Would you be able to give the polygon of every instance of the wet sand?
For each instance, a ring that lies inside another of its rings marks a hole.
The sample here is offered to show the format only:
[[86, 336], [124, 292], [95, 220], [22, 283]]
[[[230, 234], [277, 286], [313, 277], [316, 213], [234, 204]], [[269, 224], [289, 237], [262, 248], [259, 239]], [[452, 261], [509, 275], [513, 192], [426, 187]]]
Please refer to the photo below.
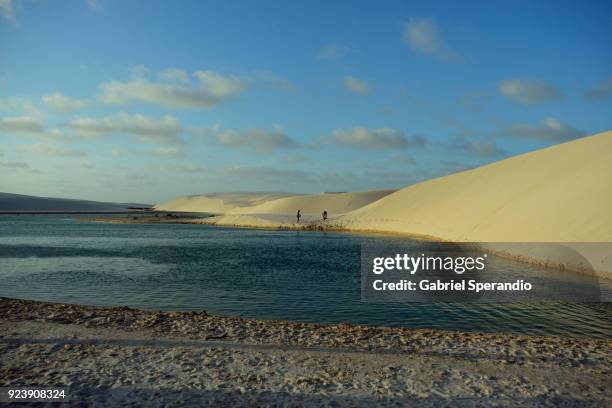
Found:
[[374, 405], [403, 406], [412, 403], [427, 406], [611, 406], [612, 396], [609, 381], [612, 371], [612, 340], [581, 339], [558, 337], [387, 328], [351, 325], [324, 325], [277, 321], [264, 321], [209, 315], [204, 312], [165, 312], [58, 304], [0, 298], [0, 386], [69, 386], [73, 400], [96, 406], [133, 403], [160, 406], [171, 404], [230, 406], [322, 406], [370, 406]]

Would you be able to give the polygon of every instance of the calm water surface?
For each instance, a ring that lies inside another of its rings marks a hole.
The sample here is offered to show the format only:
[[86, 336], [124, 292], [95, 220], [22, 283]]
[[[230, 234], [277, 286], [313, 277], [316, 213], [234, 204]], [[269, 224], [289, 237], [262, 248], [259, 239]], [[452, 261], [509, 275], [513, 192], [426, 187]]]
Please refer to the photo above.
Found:
[[[102, 305], [125, 305], [138, 308], [176, 310], [205, 310], [210, 313], [256, 318], [329, 323], [346, 322], [379, 325], [481, 331], [499, 331], [532, 334], [555, 334], [575, 336], [612, 337], [612, 303], [545, 303], [513, 304], [444, 303], [372, 304], [360, 302], [360, 244], [366, 240], [402, 240], [418, 249], [419, 242], [405, 238], [377, 236], [364, 237], [351, 234], [237, 229], [192, 225], [113, 224], [75, 221], [67, 216], [0, 216], [0, 296], [63, 302]], [[504, 260], [491, 264], [494, 273], [517, 267], [529, 269], [536, 277], [552, 272]]]

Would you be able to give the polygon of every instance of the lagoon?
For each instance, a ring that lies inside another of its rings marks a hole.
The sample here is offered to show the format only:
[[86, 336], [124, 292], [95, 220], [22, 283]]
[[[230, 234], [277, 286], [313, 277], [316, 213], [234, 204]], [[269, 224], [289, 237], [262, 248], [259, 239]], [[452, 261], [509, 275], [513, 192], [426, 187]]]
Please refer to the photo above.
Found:
[[[34, 216], [0, 216], [0, 296], [59, 302], [168, 310], [205, 310], [209, 313], [260, 319], [275, 319], [323, 323], [350, 323], [404, 327], [546, 335], [582, 336], [605, 338], [612, 337], [612, 306], [608, 303], [442, 303], [378, 304], [360, 302], [360, 245], [368, 240], [398, 242], [418, 249], [422, 242], [403, 237], [367, 236], [329, 232], [254, 230], [183, 224], [117, 224], [81, 221], [62, 215], [38, 215]], [[488, 273], [503, 275], [516, 267], [543, 280], [553, 271], [497, 258], [490, 262]]]

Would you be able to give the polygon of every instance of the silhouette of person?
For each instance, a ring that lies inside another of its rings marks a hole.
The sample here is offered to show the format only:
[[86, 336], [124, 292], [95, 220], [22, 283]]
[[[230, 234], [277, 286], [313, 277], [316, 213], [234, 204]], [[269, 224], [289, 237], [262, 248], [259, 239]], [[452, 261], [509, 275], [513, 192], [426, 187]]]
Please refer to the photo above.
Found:
[[301, 214], [300, 210], [298, 209], [296, 216], [297, 220], [297, 224], [298, 223], [300, 222]]
[[324, 221], [327, 220], [327, 212], [325, 209], [322, 214], [323, 219]]

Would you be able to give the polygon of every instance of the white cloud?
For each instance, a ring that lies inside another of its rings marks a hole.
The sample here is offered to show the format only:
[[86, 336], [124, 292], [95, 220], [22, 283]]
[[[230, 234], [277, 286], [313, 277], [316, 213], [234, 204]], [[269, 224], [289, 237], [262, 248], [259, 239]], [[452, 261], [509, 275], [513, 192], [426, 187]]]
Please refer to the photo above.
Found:
[[181, 148], [175, 147], [162, 147], [158, 148], [153, 151], [153, 155], [159, 157], [181, 157], [183, 156], [183, 152]]
[[557, 119], [552, 117], [547, 117], [541, 121], [538, 125], [534, 126], [526, 124], [515, 124], [510, 126], [502, 132], [505, 134], [511, 136], [529, 138], [539, 140], [560, 142], [575, 139], [585, 135], [586, 133], [567, 124], [561, 122]]
[[318, 51], [317, 57], [321, 59], [340, 59], [344, 57], [349, 54], [350, 48], [341, 44], [331, 43], [333, 44], [328, 44], [320, 48], [319, 53]]
[[159, 78], [166, 81], [176, 82], [189, 83], [190, 81], [189, 76], [186, 71], [176, 68], [169, 68], [159, 73]]
[[424, 147], [426, 143], [425, 137], [419, 135], [415, 135], [409, 138], [406, 137], [403, 131], [390, 128], [385, 128], [369, 129], [362, 127], [356, 127], [349, 129], [335, 129], [332, 134], [324, 139], [329, 141], [338, 145], [366, 149], [401, 149], [411, 147]]
[[441, 35], [436, 23], [433, 19], [425, 18], [414, 18], [404, 24], [403, 33], [403, 40], [413, 51], [448, 61], [461, 59], [460, 55], [454, 51], [446, 44]]
[[16, 12], [15, 14], [16, 5], [17, 1], [9, 0], [0, 0], [0, 15], [10, 22], [12, 23], [16, 23]]
[[101, 85], [102, 94], [101, 99], [104, 103], [115, 104], [124, 104], [134, 101], [151, 103], [173, 108], [208, 108], [226, 100], [237, 96], [245, 91], [248, 86], [248, 80], [235, 76], [224, 76], [213, 71], [195, 71], [194, 76], [199, 82], [194, 85], [183, 85], [153, 82], [138, 76], [128, 81], [113, 81]]
[[403, 153], [396, 153], [391, 156], [391, 160], [394, 162], [401, 163], [407, 165], [413, 165], [417, 164], [417, 161], [411, 156], [407, 155]]
[[181, 164], [165, 167], [169, 170], [176, 171], [184, 173], [193, 173], [209, 174], [214, 170], [200, 164], [192, 163], [188, 163], [184, 164]]
[[17, 117], [6, 117], [0, 118], [0, 130], [7, 132], [5, 133], [20, 134], [44, 134], [44, 128], [41, 122], [36, 118], [29, 116], [19, 116]]
[[224, 146], [232, 148], [241, 148], [252, 149], [258, 153], [271, 153], [278, 149], [285, 149], [298, 147], [299, 145], [296, 141], [289, 137], [280, 126], [274, 126], [272, 130], [262, 129], [249, 129], [242, 131], [238, 131], [231, 129], [225, 129], [221, 130], [219, 126], [215, 125], [210, 129], [195, 129], [194, 133], [207, 139], [211, 139]]
[[101, 4], [100, 4], [99, 0], [87, 0], [88, 6], [93, 10], [101, 10], [102, 8]]
[[609, 99], [612, 99], [612, 75], [608, 79], [598, 84], [594, 87], [590, 89], [586, 92], [586, 96], [587, 100], [593, 101]]
[[561, 100], [564, 98], [563, 92], [558, 88], [548, 84], [541, 82], [517, 79], [512, 80], [505, 80], [500, 83], [499, 90], [502, 95], [520, 104], [530, 105], [552, 101]]
[[10, 168], [15, 169], [29, 169], [30, 167], [27, 163], [23, 162], [0, 162], [0, 167]]
[[30, 116], [13, 116], [11, 117], [6, 117], [0, 118], [0, 135], [13, 135], [28, 136], [60, 140], [64, 138], [64, 136], [60, 130], [56, 128], [47, 129], [43, 125], [39, 118]]
[[352, 76], [344, 76], [344, 84], [347, 89], [352, 92], [358, 94], [363, 95], [369, 93], [369, 87], [367, 83]]
[[473, 140], [469, 141], [465, 140], [461, 140], [456, 142], [449, 145], [449, 148], [453, 150], [462, 150], [470, 154], [483, 157], [493, 157], [506, 156], [507, 154], [504, 150], [497, 146], [494, 142], [489, 140], [485, 141]]
[[182, 127], [178, 120], [171, 116], [165, 116], [159, 119], [151, 118], [140, 114], [132, 115], [123, 113], [116, 115], [98, 119], [89, 117], [78, 117], [65, 125], [83, 137], [99, 137], [114, 134], [124, 134], [134, 136], [139, 140], [145, 142], [173, 143], [180, 142], [180, 135], [182, 132]]
[[81, 109], [87, 106], [87, 101], [82, 100], [68, 97], [56, 91], [55, 93], [48, 95], [43, 96], [42, 99], [46, 106], [50, 107], [52, 109], [63, 113]]
[[121, 157], [126, 155], [126, 153], [124, 150], [115, 148], [111, 150], [111, 155], [114, 157]]
[[95, 166], [90, 162], [86, 160], [82, 160], [79, 162], [79, 166], [82, 168], [87, 169], [93, 169]]
[[40, 118], [42, 114], [30, 98], [22, 97], [13, 97], [7, 98], [0, 99], [0, 112], [8, 112], [15, 113], [21, 115]]
[[490, 101], [490, 95], [486, 93], [479, 91], [475, 90], [467, 93], [459, 99], [459, 103], [466, 109], [473, 112], [482, 112], [485, 107]]
[[36, 143], [38, 144], [25, 145], [21, 145], [17, 146], [17, 150], [21, 152], [31, 153], [42, 154], [50, 156], [67, 157], [82, 157], [86, 156], [86, 153], [82, 151], [73, 149], [68, 149], [60, 147], [45, 143]]
[[283, 169], [268, 167], [251, 167], [235, 166], [220, 170], [224, 178], [237, 178], [243, 180], [248, 180], [257, 183], [271, 183], [267, 185], [272, 185], [277, 182], [292, 181], [298, 180], [301, 183], [311, 183], [316, 182], [320, 179], [315, 173], [299, 169]]

